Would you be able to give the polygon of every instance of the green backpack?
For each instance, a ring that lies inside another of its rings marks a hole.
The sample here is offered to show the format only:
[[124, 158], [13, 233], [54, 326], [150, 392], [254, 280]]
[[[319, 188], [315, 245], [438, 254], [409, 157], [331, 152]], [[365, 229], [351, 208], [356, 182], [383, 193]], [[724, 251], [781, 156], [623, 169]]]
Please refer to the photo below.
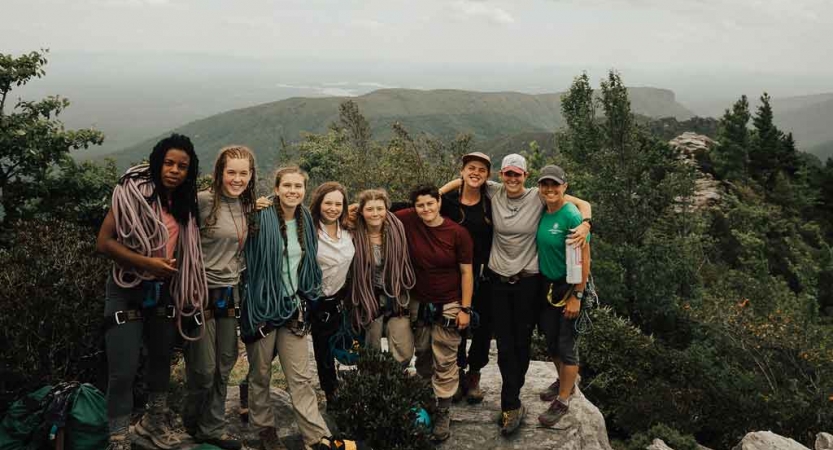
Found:
[[100, 450], [107, 447], [108, 431], [105, 397], [99, 390], [90, 384], [72, 382], [59, 384], [53, 387], [48, 385], [13, 403], [0, 424], [0, 450], [40, 450], [44, 449], [83, 450]]

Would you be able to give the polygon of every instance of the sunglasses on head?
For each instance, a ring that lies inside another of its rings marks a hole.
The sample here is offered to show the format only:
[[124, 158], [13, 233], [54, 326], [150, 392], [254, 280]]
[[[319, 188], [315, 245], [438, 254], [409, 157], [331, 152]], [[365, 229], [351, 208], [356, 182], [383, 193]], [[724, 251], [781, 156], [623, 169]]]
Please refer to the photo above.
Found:
[[521, 177], [525, 174], [512, 171], [505, 171], [501, 173], [507, 177]]

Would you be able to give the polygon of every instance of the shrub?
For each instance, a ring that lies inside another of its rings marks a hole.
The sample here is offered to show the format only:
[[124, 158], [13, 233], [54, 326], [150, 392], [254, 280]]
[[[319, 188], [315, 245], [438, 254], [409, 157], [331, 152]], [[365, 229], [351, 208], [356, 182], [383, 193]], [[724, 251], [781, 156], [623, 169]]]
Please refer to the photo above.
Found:
[[363, 349], [356, 370], [345, 373], [333, 404], [332, 413], [340, 432], [349, 438], [362, 440], [372, 447], [396, 450], [427, 450], [435, 448], [430, 440], [429, 430], [416, 424], [415, 408], [427, 408], [433, 401], [433, 393], [429, 384], [417, 376], [410, 376], [402, 368], [388, 353], [382, 353], [373, 349]]
[[100, 328], [105, 277], [110, 263], [95, 255], [95, 231], [67, 222], [49, 220], [42, 221], [18, 222], [8, 231], [14, 246], [0, 249], [0, 311], [0, 342], [4, 343], [0, 357], [0, 411], [5, 411], [11, 400], [23, 393], [48, 384], [69, 380], [95, 381], [103, 359]]

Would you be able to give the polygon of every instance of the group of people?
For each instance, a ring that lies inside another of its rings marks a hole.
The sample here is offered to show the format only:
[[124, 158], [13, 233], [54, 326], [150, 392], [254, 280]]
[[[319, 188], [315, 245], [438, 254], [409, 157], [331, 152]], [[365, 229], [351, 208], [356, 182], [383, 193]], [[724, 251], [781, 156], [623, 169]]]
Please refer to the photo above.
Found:
[[[129, 449], [133, 388], [143, 347], [146, 351], [145, 379], [149, 406], [133, 430], [163, 450], [177, 448], [180, 442], [167, 417], [167, 394], [172, 352], [177, 332], [185, 339], [186, 394], [182, 423], [195, 440], [226, 449], [240, 449], [243, 445], [225, 432], [225, 401], [229, 375], [238, 358], [238, 329], [248, 357], [249, 422], [258, 430], [262, 450], [282, 449], [269, 399], [272, 362], [278, 356], [306, 449], [330, 448], [335, 441], [319, 410], [308, 353], [307, 333], [311, 333], [319, 381], [329, 404], [337, 394], [339, 383], [330, 341], [346, 320], [364, 336], [365, 345], [380, 348], [384, 334], [393, 357], [406, 369], [415, 355], [416, 374], [430, 380], [437, 401], [432, 409], [433, 439], [441, 442], [450, 436], [450, 407], [453, 400], [483, 401], [479, 372], [488, 362], [491, 338], [498, 339], [498, 363], [502, 377], [500, 428], [505, 436], [517, 430], [525, 411], [519, 397], [529, 363], [532, 332], [537, 325], [546, 334], [548, 351], [560, 376], [540, 397], [551, 405], [538, 421], [550, 426], [566, 414], [578, 370], [575, 326], [589, 269], [590, 204], [566, 194], [566, 173], [556, 165], [543, 168], [536, 189], [523, 187], [528, 175], [525, 158], [513, 153], [502, 160], [499, 183], [489, 181], [492, 160], [482, 152], [464, 155], [460, 178], [442, 187], [419, 186], [411, 193], [409, 206], [395, 211], [384, 189], [364, 190], [350, 207], [348, 194], [340, 182], [328, 181], [314, 189], [308, 209], [304, 204], [309, 176], [297, 166], [285, 166], [276, 171], [273, 196], [257, 200], [255, 155], [245, 146], [223, 147], [215, 162], [211, 187], [197, 193], [198, 159], [190, 139], [176, 133], [155, 145], [148, 163], [129, 169], [114, 188], [112, 206], [98, 234], [98, 250], [115, 261], [107, 283], [105, 318], [109, 379], [107, 398], [111, 450]], [[571, 244], [582, 249], [582, 282], [567, 284], [565, 255]], [[465, 339], [469, 334], [472, 341], [467, 353]]]

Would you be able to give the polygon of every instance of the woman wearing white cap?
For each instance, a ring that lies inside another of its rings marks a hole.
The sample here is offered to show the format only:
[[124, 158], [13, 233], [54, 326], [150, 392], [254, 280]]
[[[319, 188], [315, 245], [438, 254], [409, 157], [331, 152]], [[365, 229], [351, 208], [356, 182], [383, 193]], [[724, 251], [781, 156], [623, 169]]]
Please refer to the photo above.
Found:
[[[487, 182], [487, 193], [491, 200], [494, 232], [488, 266], [492, 287], [492, 305], [493, 329], [498, 343], [498, 363], [502, 377], [501, 404], [502, 414], [500, 424], [502, 434], [509, 435], [517, 430], [526, 411], [520, 400], [520, 393], [529, 364], [532, 334], [535, 327], [540, 306], [542, 280], [539, 272], [536, 236], [543, 205], [537, 187], [528, 189], [523, 185], [528, 175], [526, 159], [518, 154], [509, 154], [502, 161], [500, 175], [502, 183]], [[581, 213], [583, 220], [570, 237], [569, 243], [583, 242], [589, 232], [591, 211], [589, 203], [571, 196], [565, 196], [566, 201], [575, 204]], [[455, 180], [442, 187], [440, 192], [448, 192], [459, 187], [463, 181]]]

